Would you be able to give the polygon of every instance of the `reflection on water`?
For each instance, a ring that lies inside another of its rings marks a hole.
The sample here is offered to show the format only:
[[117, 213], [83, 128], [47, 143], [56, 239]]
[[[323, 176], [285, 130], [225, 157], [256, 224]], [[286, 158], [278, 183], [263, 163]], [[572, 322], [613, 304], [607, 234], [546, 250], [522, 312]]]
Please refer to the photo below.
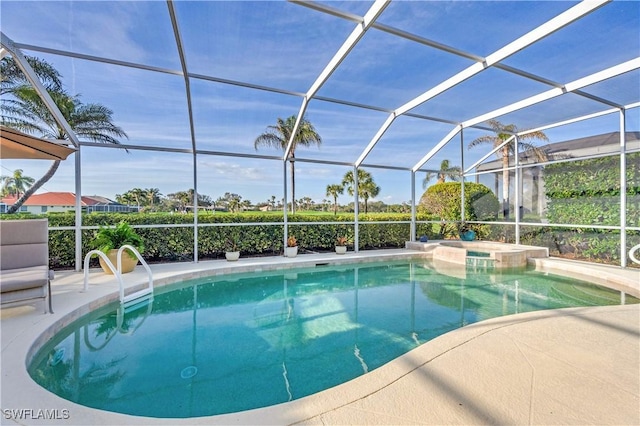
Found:
[[157, 291], [153, 300], [125, 310], [116, 305], [111, 305], [82, 318], [64, 330], [37, 354], [29, 370], [34, 380], [61, 397], [87, 406], [129, 414], [157, 417], [191, 417], [233, 412], [289, 401], [323, 390], [367, 373], [436, 336], [477, 321], [499, 316], [543, 309], [639, 302], [631, 296], [571, 279], [549, 276], [529, 270], [476, 272], [468, 273], [457, 265], [452, 268], [415, 261], [411, 263], [378, 263], [299, 270], [295, 272], [236, 275], [189, 282]]

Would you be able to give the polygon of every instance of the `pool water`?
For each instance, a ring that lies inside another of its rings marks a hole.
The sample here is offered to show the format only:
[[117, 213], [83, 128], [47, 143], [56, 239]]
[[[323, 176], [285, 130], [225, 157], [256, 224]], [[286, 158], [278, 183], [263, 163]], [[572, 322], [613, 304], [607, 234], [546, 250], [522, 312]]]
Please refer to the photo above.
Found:
[[45, 388], [64, 398], [89, 407], [134, 415], [169, 418], [185, 418], [241, 411], [285, 402], [318, 392], [361, 376], [439, 335], [484, 319], [529, 311], [577, 306], [638, 303], [637, 299], [619, 292], [574, 280], [525, 270], [503, 272], [487, 271], [460, 278], [459, 267], [449, 275], [446, 271], [436, 272], [426, 261], [412, 261], [319, 267], [270, 273], [229, 275], [186, 282], [158, 289], [152, 302], [124, 311], [117, 303], [107, 306], [79, 319], [63, 330], [38, 352], [29, 367], [30, 376]]
[[487, 252], [475, 251], [468, 250], [467, 252], [467, 256], [478, 257], [487, 257], [487, 258], [491, 256], [491, 254]]

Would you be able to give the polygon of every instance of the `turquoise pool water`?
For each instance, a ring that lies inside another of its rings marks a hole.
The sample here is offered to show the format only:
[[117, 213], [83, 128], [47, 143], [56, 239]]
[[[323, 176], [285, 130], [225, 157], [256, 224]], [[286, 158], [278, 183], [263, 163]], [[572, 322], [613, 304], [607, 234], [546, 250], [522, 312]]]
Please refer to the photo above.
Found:
[[[184, 418], [228, 413], [277, 404], [318, 392], [363, 375], [439, 335], [484, 319], [529, 311], [575, 306], [620, 304], [620, 292], [561, 277], [549, 276], [529, 270], [465, 274], [465, 269], [437, 270], [423, 261], [386, 263], [369, 263], [255, 274], [239, 274], [185, 282], [157, 290], [153, 302], [135, 307], [126, 312], [114, 303], [79, 319], [63, 330], [37, 353], [29, 367], [30, 376], [45, 388], [64, 398], [89, 407], [134, 415], [167, 418]], [[627, 295], [624, 303], [638, 303], [637, 299]]]
[[491, 256], [491, 254], [487, 252], [475, 251], [467, 250], [467, 256], [480, 257], [487, 257], [487, 258]]

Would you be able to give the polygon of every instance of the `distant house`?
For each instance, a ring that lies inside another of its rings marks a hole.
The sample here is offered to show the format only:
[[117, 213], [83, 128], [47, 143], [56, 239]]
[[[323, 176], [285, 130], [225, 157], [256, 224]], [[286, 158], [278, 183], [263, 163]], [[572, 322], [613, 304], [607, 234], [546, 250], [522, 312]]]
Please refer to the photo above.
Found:
[[[549, 144], [538, 147], [552, 160], [588, 158], [595, 156], [620, 154], [620, 133], [615, 131], [610, 133], [602, 134]], [[520, 201], [523, 214], [531, 212], [539, 214], [543, 214], [546, 209], [546, 201], [544, 187], [544, 170], [541, 166], [522, 168], [522, 196]], [[502, 161], [494, 159], [481, 164], [475, 168], [477, 172], [495, 171], [490, 175], [477, 175], [476, 180], [493, 188], [496, 194], [502, 194]], [[626, 147], [628, 151], [640, 151], [640, 131], [625, 132]], [[519, 161], [521, 165], [534, 164], [536, 159], [526, 155], [521, 155]], [[510, 200], [514, 200], [515, 195], [514, 188], [510, 187]], [[514, 170], [510, 170], [511, 182], [515, 182]], [[512, 156], [509, 161], [510, 167], [514, 165]]]
[[[51, 212], [66, 212], [75, 210], [76, 197], [74, 193], [68, 192], [49, 192], [41, 194], [35, 194], [28, 198], [18, 211], [36, 214], [41, 214]], [[138, 211], [138, 207], [119, 204], [107, 198], [98, 196], [81, 196], [81, 207], [83, 212], [129, 212]], [[7, 196], [0, 199], [0, 213], [6, 213], [9, 207], [13, 205], [17, 201], [17, 197], [13, 196]]]
[[92, 202], [87, 204], [86, 211], [87, 213], [96, 212], [139, 212], [139, 206], [124, 205], [114, 201], [105, 197], [97, 196], [83, 196], [82, 198], [83, 202]]

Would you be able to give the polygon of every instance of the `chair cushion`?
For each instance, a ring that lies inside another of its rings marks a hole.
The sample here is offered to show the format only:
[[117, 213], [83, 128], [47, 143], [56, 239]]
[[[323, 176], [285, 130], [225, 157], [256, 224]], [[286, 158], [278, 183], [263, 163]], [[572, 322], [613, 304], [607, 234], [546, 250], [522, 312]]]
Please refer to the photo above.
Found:
[[17, 291], [13, 291], [4, 293], [0, 293], [0, 303], [4, 305], [5, 304], [16, 302], [21, 302], [39, 299], [45, 299], [47, 296], [47, 292], [46, 287], [39, 287]]
[[34, 266], [36, 267], [23, 268], [19, 269], [3, 270], [0, 273], [0, 290], [2, 293], [42, 287], [46, 286], [49, 278], [49, 271], [48, 266]]
[[44, 243], [48, 243], [48, 219], [37, 219], [35, 220], [4, 220], [0, 221], [0, 233], [2, 236], [2, 245], [31, 244]]
[[48, 243], [41, 243], [14, 245], [4, 245], [4, 240], [0, 246], [0, 269], [5, 270], [12, 270], [43, 265], [48, 265]]

